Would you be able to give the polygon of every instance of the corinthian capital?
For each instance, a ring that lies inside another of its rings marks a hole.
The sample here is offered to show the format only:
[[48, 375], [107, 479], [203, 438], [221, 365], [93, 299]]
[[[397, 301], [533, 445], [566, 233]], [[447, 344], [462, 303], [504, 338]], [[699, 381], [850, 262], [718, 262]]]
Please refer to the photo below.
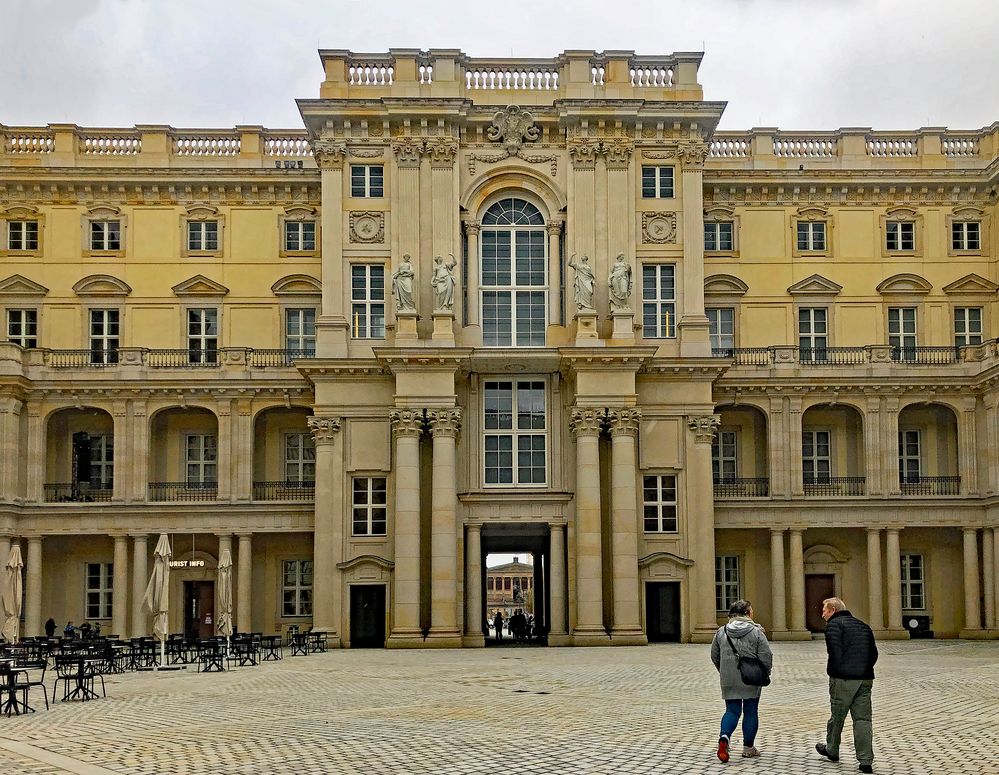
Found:
[[332, 444], [336, 435], [341, 429], [342, 422], [340, 418], [326, 417], [308, 417], [307, 424], [315, 442], [317, 445], [328, 444]]
[[424, 145], [422, 141], [412, 137], [403, 137], [393, 142], [392, 147], [394, 153], [396, 157], [398, 166], [403, 167], [419, 167], [422, 154], [424, 150]]
[[696, 143], [688, 143], [681, 145], [678, 149], [678, 155], [684, 167], [697, 168], [702, 168], [709, 151], [707, 144], [698, 142]]
[[397, 436], [413, 436], [417, 437], [421, 435], [425, 423], [424, 416], [424, 411], [419, 409], [392, 409], [389, 413], [392, 429]]
[[318, 166], [322, 169], [333, 169], [342, 167], [342, 165], [347, 153], [346, 144], [342, 142], [325, 139], [320, 139], [313, 142], [313, 152]]
[[622, 409], [614, 409], [608, 410], [607, 416], [608, 426], [612, 436], [619, 435], [637, 435], [642, 414], [641, 410], [637, 408], [624, 408]]
[[629, 167], [631, 156], [634, 150], [634, 145], [626, 140], [618, 139], [615, 140], [603, 142], [601, 147], [601, 151], [605, 156], [605, 160], [608, 168], [612, 169], [625, 170]]
[[433, 436], [455, 436], [460, 431], [462, 418], [462, 411], [459, 407], [449, 408], [433, 409], [427, 411], [427, 423]]
[[596, 158], [600, 150], [600, 144], [594, 141], [578, 140], [571, 140], [568, 145], [568, 151], [575, 169], [594, 169]]
[[697, 443], [711, 443], [720, 423], [720, 415], [704, 415], [702, 416], [692, 416], [688, 417], [688, 428], [695, 433], [695, 439]]
[[570, 424], [570, 430], [576, 437], [585, 436], [599, 435], [606, 419], [606, 409], [596, 407], [576, 407], [572, 409]]
[[432, 168], [445, 169], [449, 169], [453, 166], [458, 150], [458, 145], [457, 141], [451, 138], [440, 137], [427, 140], [425, 148], [425, 153], [429, 156]]

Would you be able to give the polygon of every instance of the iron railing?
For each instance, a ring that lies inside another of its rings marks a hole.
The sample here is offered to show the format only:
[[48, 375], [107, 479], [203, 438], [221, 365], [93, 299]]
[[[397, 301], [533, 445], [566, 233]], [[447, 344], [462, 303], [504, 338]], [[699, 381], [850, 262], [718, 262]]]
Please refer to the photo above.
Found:
[[189, 501], [208, 501], [216, 499], [218, 488], [217, 482], [150, 482], [148, 488], [150, 501], [166, 502]]
[[811, 477], [805, 476], [803, 480], [804, 495], [809, 496], [860, 496], [865, 494], [866, 476], [831, 477], [822, 476], [818, 477]]
[[891, 347], [891, 360], [898, 363], [921, 365], [941, 365], [957, 363], [963, 361], [963, 346], [934, 346], [932, 347]]
[[714, 497], [722, 498], [769, 497], [769, 478], [745, 478], [723, 477], [714, 479], [713, 485]]
[[310, 500], [314, 499], [315, 481], [288, 481], [265, 481], [253, 483], [253, 500], [278, 501], [291, 501]]
[[798, 363], [803, 366], [825, 366], [858, 365], [864, 364], [867, 359], [866, 350], [862, 347], [843, 347], [805, 348], [798, 348]]
[[900, 475], [900, 490], [902, 495], [932, 496], [960, 495], [960, 476], [937, 476], [933, 477], [914, 475]]
[[44, 483], [44, 497], [46, 502], [108, 502], [112, 500], [113, 490], [113, 482], [92, 482]]

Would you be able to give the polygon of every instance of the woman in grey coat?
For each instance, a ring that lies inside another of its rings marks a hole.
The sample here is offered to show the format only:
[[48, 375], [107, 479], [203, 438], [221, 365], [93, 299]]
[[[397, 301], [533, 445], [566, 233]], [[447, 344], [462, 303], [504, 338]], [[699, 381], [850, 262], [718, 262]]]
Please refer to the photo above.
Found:
[[759, 725], [758, 708], [762, 687], [748, 685], [743, 682], [739, 671], [737, 654], [742, 657], [755, 657], [763, 663], [769, 673], [772, 668], [772, 653], [762, 627], [752, 620], [753, 610], [750, 601], [740, 600], [732, 604], [729, 610], [729, 622], [715, 633], [711, 648], [711, 660], [719, 672], [722, 696], [727, 708], [721, 720], [721, 730], [717, 753], [719, 760], [726, 763], [729, 759], [729, 743], [742, 714], [743, 758], [759, 757], [760, 753], [754, 744]]

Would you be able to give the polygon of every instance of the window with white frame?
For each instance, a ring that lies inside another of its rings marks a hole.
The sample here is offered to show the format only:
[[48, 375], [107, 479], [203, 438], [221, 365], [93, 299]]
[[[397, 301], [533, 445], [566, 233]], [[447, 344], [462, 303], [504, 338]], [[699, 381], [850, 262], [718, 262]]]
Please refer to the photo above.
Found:
[[955, 330], [954, 335], [955, 346], [978, 345], [982, 343], [982, 315], [983, 311], [981, 307], [960, 307], [954, 309], [954, 320]]
[[731, 357], [735, 346], [734, 335], [734, 308], [706, 308], [705, 312], [709, 322], [709, 333], [712, 355], [720, 357]]
[[294, 432], [285, 434], [284, 455], [284, 482], [291, 485], [315, 482], [315, 465], [316, 457], [314, 441], [312, 434], [307, 432]]
[[733, 430], [719, 430], [712, 441], [712, 459], [713, 481], [717, 483], [732, 482], [738, 477], [738, 439], [737, 432]]
[[195, 488], [200, 487], [211, 488], [217, 486], [217, 436], [213, 434], [187, 434], [185, 438], [185, 465], [186, 475], [185, 479], [187, 487]]
[[311, 252], [316, 250], [316, 223], [312, 221], [295, 221], [285, 220], [284, 225], [284, 248], [286, 252]]
[[90, 220], [90, 236], [89, 243], [91, 251], [116, 251], [121, 250], [121, 220]]
[[352, 264], [350, 268], [351, 272], [351, 336], [357, 339], [385, 339], [385, 270], [382, 264]]
[[486, 381], [484, 391], [484, 472], [486, 485], [538, 486], [546, 484], [547, 459], [546, 450], [547, 432], [545, 386], [543, 381], [525, 380], [521, 381]]
[[676, 533], [678, 529], [677, 494], [677, 479], [675, 475], [645, 475], [643, 479], [643, 499], [644, 533]]
[[981, 225], [980, 221], [953, 221], [951, 230], [952, 246], [952, 250], [959, 251], [976, 251], [981, 249]]
[[914, 553], [903, 553], [900, 558], [901, 570], [901, 607], [905, 610], [922, 610], [926, 608], [925, 593], [925, 582], [924, 559], [922, 554]]
[[187, 225], [187, 252], [216, 252], [219, 248], [218, 241], [219, 229], [217, 220], [188, 220]]
[[674, 198], [674, 168], [670, 166], [654, 166], [642, 165], [642, 198]]
[[676, 320], [675, 264], [644, 264], [642, 267], [643, 333], [644, 338], [673, 338], [676, 334]]
[[192, 308], [187, 310], [187, 328], [188, 362], [192, 364], [214, 364], [218, 362], [218, 310], [214, 308]]
[[38, 348], [38, 314], [36, 309], [8, 309], [6, 313], [7, 333], [7, 341], [19, 345], [24, 348]]
[[917, 309], [913, 307], [896, 307], [888, 309], [888, 343], [892, 350], [892, 358], [897, 361], [904, 360], [912, 360], [916, 358], [917, 338], [916, 320]]
[[817, 221], [799, 220], [797, 223], [797, 250], [803, 252], [817, 252], [826, 250], [826, 223], [823, 221]]
[[915, 222], [906, 220], [887, 220], [885, 224], [886, 250], [891, 251], [915, 251]]
[[351, 165], [350, 169], [351, 179], [351, 196], [362, 198], [381, 198], [384, 194], [384, 165]]
[[356, 536], [377, 536], [386, 535], [387, 529], [387, 479], [383, 477], [354, 477], [352, 481], [352, 533]]
[[109, 435], [92, 435], [89, 437], [90, 463], [88, 475], [90, 486], [98, 489], [109, 490], [113, 488], [113, 437]]
[[898, 434], [899, 478], [900, 484], [920, 484], [921, 472], [921, 432], [917, 429], [901, 429]]
[[119, 337], [120, 329], [120, 314], [118, 309], [90, 309], [89, 314], [89, 340], [90, 360], [91, 364], [113, 364], [118, 362]]
[[309, 560], [285, 560], [282, 564], [282, 617], [303, 617], [312, 615], [313, 573], [313, 562]]
[[705, 252], [731, 252], [734, 248], [733, 234], [734, 232], [734, 222], [729, 221], [704, 222], [704, 248]]
[[544, 347], [547, 324], [547, 237], [543, 217], [538, 209], [524, 200], [509, 198], [492, 205], [483, 216], [480, 235], [481, 267], [480, 277], [483, 341], [484, 346]]
[[828, 354], [827, 350], [828, 342], [827, 308], [809, 308], [803, 307], [798, 310], [799, 359], [803, 361], [827, 361]]
[[285, 312], [285, 348], [299, 355], [314, 356], [316, 349], [316, 310], [312, 308], [287, 308]]
[[715, 557], [716, 612], [728, 612], [732, 604], [741, 599], [741, 578], [740, 557], [736, 555], [720, 555]]
[[7, 232], [6, 249], [10, 251], [37, 251], [39, 246], [39, 222], [35, 220], [8, 220], [7, 225]]
[[113, 563], [86, 563], [86, 616], [87, 620], [109, 619], [112, 615], [113, 589]]
[[831, 472], [831, 433], [827, 430], [804, 430], [802, 436], [802, 461], [803, 483], [807, 485], [829, 483]]

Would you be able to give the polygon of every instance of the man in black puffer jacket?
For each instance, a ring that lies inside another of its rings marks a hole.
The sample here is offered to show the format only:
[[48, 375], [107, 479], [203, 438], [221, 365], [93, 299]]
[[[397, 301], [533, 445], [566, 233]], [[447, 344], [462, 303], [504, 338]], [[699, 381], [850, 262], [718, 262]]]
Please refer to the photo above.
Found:
[[823, 602], [822, 616], [827, 622], [825, 635], [828, 657], [827, 672], [829, 679], [831, 715], [827, 724], [826, 741], [815, 746], [818, 752], [832, 761], [838, 761], [841, 733], [847, 713], [852, 716], [855, 747], [860, 773], [873, 773], [873, 751], [872, 709], [871, 698], [874, 676], [874, 666], [878, 658], [878, 651], [871, 628], [864, 622], [852, 616], [840, 598], [829, 598]]

